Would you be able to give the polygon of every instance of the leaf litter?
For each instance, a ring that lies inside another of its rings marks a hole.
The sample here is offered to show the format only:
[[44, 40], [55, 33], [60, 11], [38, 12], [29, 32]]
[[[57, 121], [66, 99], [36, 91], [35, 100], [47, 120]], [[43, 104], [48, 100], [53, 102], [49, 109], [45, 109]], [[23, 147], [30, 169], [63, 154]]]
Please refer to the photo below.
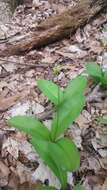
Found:
[[[13, 129], [8, 128], [6, 121], [8, 118], [14, 115], [33, 115], [41, 118], [46, 125], [47, 122], [47, 127], [50, 127], [52, 115], [52, 107], [48, 101], [38, 90], [36, 86], [36, 79], [47, 79], [58, 83], [63, 89], [69, 81], [69, 80], [73, 78], [84, 71], [84, 66], [87, 61], [96, 60], [106, 71], [107, 67], [107, 54], [106, 50], [107, 44], [107, 25], [105, 23], [107, 16], [106, 12], [89, 24], [88, 24], [82, 29], [78, 29], [74, 36], [70, 39], [61, 41], [44, 48], [41, 50], [34, 50], [23, 56], [17, 56], [5, 57], [0, 59], [0, 190], [6, 189], [7, 190], [24, 190], [26, 189], [31, 190], [40, 184], [46, 184], [53, 185], [59, 189], [61, 188], [59, 182], [49, 169], [42, 162], [37, 154], [29, 143], [29, 137], [12, 128]], [[68, 183], [72, 186], [79, 181], [82, 182], [87, 190], [107, 190], [107, 137], [106, 126], [99, 124], [95, 119], [100, 115], [107, 115], [107, 103], [106, 92], [99, 88], [97, 88], [89, 83], [89, 89], [86, 93], [87, 97], [87, 104], [83, 111], [76, 121], [64, 134], [73, 139], [80, 151], [81, 155], [81, 166], [78, 172], [69, 174], [68, 179]], [[11, 37], [21, 33], [24, 34], [30, 31], [34, 31], [35, 27], [43, 20], [60, 11], [60, 6], [64, 8], [78, 2], [70, 0], [60, 2], [56, 5], [52, 6], [46, 1], [40, 0], [42, 1], [35, 1], [36, 3], [28, 7], [23, 5], [18, 7], [17, 8], [10, 23], [1, 25], [0, 39], [3, 43], [5, 40], [5, 36], [11, 39]]]

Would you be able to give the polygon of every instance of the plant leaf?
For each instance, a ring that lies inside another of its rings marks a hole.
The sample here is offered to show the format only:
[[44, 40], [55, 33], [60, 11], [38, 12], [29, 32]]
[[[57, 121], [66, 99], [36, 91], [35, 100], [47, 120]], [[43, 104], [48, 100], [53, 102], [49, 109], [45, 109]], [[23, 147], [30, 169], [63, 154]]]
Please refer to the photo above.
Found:
[[[55, 161], [56, 165], [59, 164], [57, 165], [65, 171], [76, 171], [80, 164], [80, 158], [79, 153], [74, 143], [66, 138], [63, 138], [54, 143], [52, 142], [46, 142], [44, 143], [48, 143], [48, 148], [50, 152], [50, 154], [53, 160]], [[69, 146], [68, 148], [66, 147]], [[76, 162], [75, 160], [76, 158]]]
[[104, 73], [104, 74], [101, 80], [102, 85], [105, 87], [107, 87], [107, 71], [105, 72]]
[[26, 134], [34, 136], [36, 139], [36, 137], [42, 139], [49, 139], [50, 135], [50, 132], [49, 131], [41, 122], [34, 118], [26, 116], [16, 116], [8, 120], [8, 124], [26, 133]]
[[69, 125], [73, 123], [78, 116], [82, 110], [84, 106], [85, 102], [85, 98], [84, 96], [80, 94], [76, 94], [76, 95], [72, 97], [72, 98], [65, 101], [58, 107], [57, 111], [56, 116], [53, 120], [52, 124], [51, 135], [52, 140], [54, 140], [58, 138], [64, 131], [65, 129], [69, 127]]
[[75, 144], [70, 139], [66, 138], [62, 138], [60, 139], [56, 142], [59, 147], [63, 150], [63, 158], [58, 158], [60, 159], [59, 160], [61, 163], [61, 159], [63, 159], [65, 156], [67, 159], [67, 161], [65, 159], [64, 162], [68, 162], [69, 163], [65, 163], [68, 165], [68, 171], [72, 171], [72, 172], [77, 170], [79, 168], [80, 164], [80, 155], [78, 150]]
[[64, 100], [70, 98], [72, 98], [72, 96], [76, 96], [74, 95], [81, 93], [83, 94], [87, 85], [87, 80], [85, 76], [79, 76], [77, 77], [71, 81], [69, 83], [67, 87], [64, 91]]
[[[55, 143], [47, 141], [43, 141], [36, 139], [33, 138], [32, 141], [31, 141], [37, 151], [42, 158], [45, 162], [53, 171], [57, 177], [59, 177], [60, 181], [65, 181], [65, 177], [63, 177], [62, 175], [63, 172], [71, 171], [75, 171], [79, 168], [80, 164], [80, 156], [78, 150], [75, 145], [72, 141], [66, 138], [63, 138], [59, 140]], [[62, 180], [62, 176], [63, 178]]]
[[63, 98], [63, 91], [59, 88], [61, 87], [59, 87], [54, 83], [50, 81], [46, 80], [38, 80], [38, 82], [37, 83], [39, 88], [44, 94], [45, 95], [48, 97], [50, 101], [56, 105], [60, 104], [62, 102]]
[[57, 157], [57, 155], [54, 155], [53, 157], [52, 146], [53, 143], [49, 142], [50, 141], [40, 140], [33, 137], [31, 141], [32, 145], [36, 148], [35, 149], [43, 160], [44, 160], [45, 164], [46, 164], [51, 168], [54, 173], [58, 178], [60, 180], [61, 184], [64, 188], [66, 188], [67, 180], [67, 175], [66, 171], [65, 171], [60, 167]]
[[78, 184], [75, 186], [74, 186], [73, 190], [85, 190], [85, 189], [82, 185]]
[[102, 76], [102, 71], [99, 65], [95, 62], [90, 62], [92, 63], [88, 63], [86, 66], [87, 73], [97, 81], [95, 82], [99, 82], [101, 80]]
[[56, 188], [51, 186], [39, 186], [39, 187], [34, 190], [56, 190]]

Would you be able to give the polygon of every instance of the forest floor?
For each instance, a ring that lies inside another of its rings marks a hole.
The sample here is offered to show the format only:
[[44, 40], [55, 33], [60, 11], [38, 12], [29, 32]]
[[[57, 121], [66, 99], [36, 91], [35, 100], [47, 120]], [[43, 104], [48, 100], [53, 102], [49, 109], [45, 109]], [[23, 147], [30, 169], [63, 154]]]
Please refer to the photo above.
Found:
[[[9, 128], [6, 123], [9, 118], [16, 115], [32, 115], [38, 117], [48, 126], [50, 126], [52, 117], [50, 113], [52, 106], [45, 96], [38, 90], [36, 82], [39, 79], [47, 79], [57, 83], [63, 88], [65, 88], [69, 81], [85, 71], [85, 64], [90, 61], [95, 61], [105, 68], [107, 68], [107, 52], [103, 45], [107, 44], [107, 12], [104, 12], [88, 24], [83, 28], [79, 28], [74, 35], [69, 38], [45, 47], [39, 50], [32, 50], [24, 56], [13, 56], [0, 58], [0, 190], [33, 190], [33, 188], [39, 184], [46, 184], [53, 185], [59, 189], [60, 185], [58, 181], [48, 168], [44, 166], [42, 162], [31, 146], [26, 135], [21, 133], [13, 128]], [[106, 126], [99, 124], [96, 119], [98, 116], [107, 115], [107, 92], [98, 86], [94, 85], [90, 82], [87, 92], [87, 96], [90, 97], [83, 111], [73, 125], [66, 131], [66, 135], [73, 139], [80, 151], [81, 155], [81, 166], [78, 173], [69, 173], [68, 178], [68, 182], [71, 187], [78, 182], [82, 183], [87, 190], [107, 190], [107, 133]], [[5, 37], [10, 37], [20, 33], [25, 34], [29, 32], [35, 31], [36, 26], [43, 20], [63, 10], [68, 6], [74, 6], [76, 1], [69, 0], [63, 1], [52, 8], [46, 0], [38, 2], [36, 9], [33, 9], [29, 6], [19, 6], [16, 10], [10, 23], [1, 26], [0, 37], [0, 43], [3, 43]]]

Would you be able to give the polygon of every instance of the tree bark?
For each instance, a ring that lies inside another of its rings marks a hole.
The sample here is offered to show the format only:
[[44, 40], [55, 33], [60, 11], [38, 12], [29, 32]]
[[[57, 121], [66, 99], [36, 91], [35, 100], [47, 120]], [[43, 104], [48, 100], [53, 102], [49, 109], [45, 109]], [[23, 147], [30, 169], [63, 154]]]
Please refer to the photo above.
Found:
[[62, 13], [58, 15], [51, 17], [47, 19], [38, 26], [36, 31], [32, 33], [26, 34], [27, 35], [17, 37], [17, 40], [16, 38], [8, 40], [8, 41], [4, 50], [0, 52], [0, 56], [4, 56], [17, 55], [23, 54], [31, 50], [31, 49], [40, 48], [49, 44], [55, 42], [71, 35], [80, 27], [84, 26], [88, 22], [105, 8], [107, 8], [107, 0], [81, 0], [79, 4], [76, 5], [76, 6], [66, 10]]

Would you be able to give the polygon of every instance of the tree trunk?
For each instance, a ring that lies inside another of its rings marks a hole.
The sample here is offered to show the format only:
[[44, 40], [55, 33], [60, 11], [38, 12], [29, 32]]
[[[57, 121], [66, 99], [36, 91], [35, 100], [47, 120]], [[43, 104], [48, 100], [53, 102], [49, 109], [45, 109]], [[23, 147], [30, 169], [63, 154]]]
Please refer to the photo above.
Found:
[[0, 56], [4, 56], [17, 55], [23, 54], [35, 48], [40, 48], [49, 44], [55, 42], [71, 35], [74, 34], [74, 33], [78, 28], [83, 26], [90, 21], [90, 19], [97, 15], [100, 12], [105, 8], [107, 8], [107, 0], [81, 0], [79, 4], [78, 4], [74, 7], [72, 7], [69, 9], [58, 15], [51, 17], [47, 19], [43, 22], [37, 27], [37, 31], [30, 34], [25, 34], [27, 35], [17, 37], [17, 40], [16, 38], [8, 40], [8, 41], [4, 50], [0, 52]]

